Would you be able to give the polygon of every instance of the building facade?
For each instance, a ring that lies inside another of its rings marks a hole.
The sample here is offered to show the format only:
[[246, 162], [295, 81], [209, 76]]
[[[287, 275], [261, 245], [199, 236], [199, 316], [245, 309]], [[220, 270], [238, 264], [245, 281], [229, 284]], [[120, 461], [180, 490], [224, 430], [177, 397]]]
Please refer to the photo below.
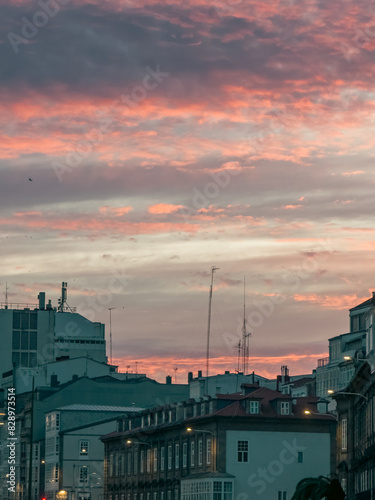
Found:
[[347, 495], [347, 500], [373, 500], [375, 496], [375, 374], [368, 362], [364, 361], [358, 368], [356, 374], [348, 385], [342, 390], [333, 395], [337, 403], [337, 408], [339, 424], [337, 430], [337, 459], [339, 479]]
[[[311, 475], [329, 475], [335, 468], [335, 449], [334, 440], [336, 419], [331, 415], [318, 412], [318, 398], [294, 398], [255, 384], [247, 384], [240, 393], [210, 397], [159, 407], [146, 411], [134, 418], [119, 418], [117, 431], [102, 437], [105, 447], [105, 500], [226, 500], [258, 498], [262, 500], [290, 500], [298, 480]], [[304, 413], [305, 409], [311, 410], [309, 416]]]
[[372, 297], [349, 310], [350, 332], [333, 337], [329, 339], [329, 357], [319, 359], [316, 371], [316, 386], [317, 396], [326, 397], [328, 390], [332, 390], [337, 391], [345, 387], [353, 377], [355, 373], [355, 363], [356, 359], [362, 359], [371, 355], [374, 351], [375, 339], [375, 320], [374, 316], [375, 306], [375, 293], [374, 291]]

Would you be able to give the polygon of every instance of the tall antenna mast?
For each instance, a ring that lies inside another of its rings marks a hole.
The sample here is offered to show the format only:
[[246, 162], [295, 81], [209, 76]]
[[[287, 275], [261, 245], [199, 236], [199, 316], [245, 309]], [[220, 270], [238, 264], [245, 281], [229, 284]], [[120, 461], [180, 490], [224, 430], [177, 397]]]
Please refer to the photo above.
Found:
[[243, 332], [242, 351], [243, 357], [242, 370], [244, 375], [246, 374], [248, 362], [249, 354], [249, 349], [248, 345], [249, 341], [250, 333], [247, 333], [246, 322], [246, 299], [245, 286], [246, 288], [245, 275], [244, 277], [244, 310], [243, 323], [242, 334]]
[[8, 309], [8, 286], [6, 282], [5, 293], [5, 309]]
[[208, 385], [209, 367], [209, 360], [210, 338], [211, 316], [212, 297], [213, 287], [213, 276], [215, 271], [219, 269], [218, 267], [212, 266], [211, 271], [211, 282], [209, 294], [209, 304], [208, 319], [207, 340], [206, 361], [206, 371], [207, 383]]
[[112, 310], [116, 309], [114, 308], [116, 307], [110, 307], [112, 308], [108, 308], [108, 309], [110, 313], [110, 363], [112, 366], [112, 325], [111, 318]]

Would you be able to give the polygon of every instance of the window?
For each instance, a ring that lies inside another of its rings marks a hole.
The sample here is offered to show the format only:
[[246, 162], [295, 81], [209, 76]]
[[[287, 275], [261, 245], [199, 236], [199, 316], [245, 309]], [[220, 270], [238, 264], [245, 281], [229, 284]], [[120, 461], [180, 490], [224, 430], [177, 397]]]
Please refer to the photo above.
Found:
[[248, 441], [243, 440], [239, 440], [237, 444], [238, 462], [248, 462]]
[[220, 481], [214, 481], [213, 486], [213, 500], [221, 500], [222, 496], [222, 482]]
[[207, 438], [206, 445], [206, 461], [207, 465], [211, 464], [211, 438]]
[[289, 406], [290, 406], [289, 402], [281, 402], [281, 414], [284, 415], [289, 415]]
[[287, 500], [287, 492], [285, 491], [278, 491], [278, 500]]
[[127, 475], [131, 475], [132, 469], [132, 452], [129, 450], [127, 454]]
[[198, 442], [198, 465], [201, 466], [202, 466], [203, 460], [203, 443], [202, 439], [199, 439]]
[[258, 414], [259, 412], [259, 401], [250, 401], [250, 414]]
[[83, 466], [85, 467], [79, 467], [79, 482], [84, 485], [85, 485], [86, 482], [88, 478], [88, 467]]
[[160, 470], [163, 471], [165, 470], [165, 447], [163, 447], [161, 448], [160, 463]]
[[303, 452], [298, 452], [297, 461], [297, 463], [303, 463]]
[[61, 414], [57, 413], [55, 415], [55, 425], [56, 429], [59, 429], [60, 425], [60, 415]]
[[224, 500], [231, 500], [232, 498], [232, 483], [228, 481], [225, 481], [224, 484]]
[[118, 477], [119, 475], [119, 455], [118, 450], [116, 450], [114, 456], [114, 473], [115, 477]]
[[134, 474], [137, 474], [138, 472], [138, 452], [137, 448], [134, 452], [134, 461], [133, 466]]
[[141, 450], [140, 455], [140, 473], [144, 474], [144, 450]]
[[151, 472], [151, 451], [149, 448], [147, 451], [147, 469], [146, 467], [147, 473], [149, 473]]
[[172, 468], [172, 447], [170, 444], [168, 447], [168, 470], [171, 470]]
[[59, 438], [57, 435], [55, 442], [55, 453], [58, 454], [59, 454]]
[[179, 445], [177, 442], [175, 445], [175, 469], [178, 469], [179, 467], [179, 459], [180, 461], [179, 452]]
[[157, 452], [157, 448], [155, 447], [153, 451], [153, 457], [154, 461], [153, 466], [153, 471], [156, 472], [157, 472], [157, 459], [158, 461]]
[[88, 456], [89, 446], [89, 442], [87, 441], [80, 441], [80, 456], [83, 457]]
[[112, 477], [113, 477], [113, 467], [114, 457], [113, 453], [109, 455], [109, 476]]
[[126, 453], [122, 452], [121, 457], [121, 470], [120, 468], [121, 472], [120, 473], [122, 477], [125, 476], [125, 454]]
[[342, 419], [341, 426], [341, 449], [344, 451], [348, 450], [347, 449], [347, 419]]
[[187, 466], [187, 443], [185, 443], [187, 442], [183, 443], [183, 468], [186, 468]]
[[191, 442], [191, 451], [190, 455], [191, 461], [190, 459], [190, 464], [192, 468], [195, 467], [195, 441]]

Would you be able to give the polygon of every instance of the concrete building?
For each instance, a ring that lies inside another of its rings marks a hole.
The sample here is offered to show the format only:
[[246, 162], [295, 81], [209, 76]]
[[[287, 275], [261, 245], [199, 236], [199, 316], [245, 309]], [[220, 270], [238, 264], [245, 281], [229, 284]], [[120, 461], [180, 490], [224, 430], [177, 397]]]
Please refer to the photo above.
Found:
[[104, 445], [100, 440], [100, 436], [116, 429], [117, 416], [125, 414], [133, 417], [143, 409], [134, 406], [130, 407], [74, 404], [59, 408], [46, 414], [45, 437], [45, 458], [43, 466], [45, 470], [45, 482], [43, 495], [49, 500], [55, 500], [57, 493], [62, 490], [67, 492], [69, 500], [101, 500], [103, 496], [104, 474], [103, 468], [104, 460]]
[[[73, 373], [72, 380], [61, 384], [55, 375], [49, 385], [36, 387], [33, 399], [31, 391], [17, 395], [16, 406], [17, 411], [16, 420], [16, 464], [17, 500], [26, 500], [28, 493], [30, 462], [30, 442], [33, 442], [33, 452], [32, 465], [33, 469], [32, 492], [32, 500], [40, 500], [44, 481], [44, 470], [42, 466], [45, 459], [45, 414], [71, 404], [132, 406], [147, 407], [175, 402], [188, 399], [189, 393], [188, 384], [159, 383], [146, 377], [121, 380], [111, 376], [105, 376], [94, 379], [86, 377], [76, 378]], [[0, 472], [1, 476], [0, 493], [0, 500], [14, 498], [7, 490], [6, 476], [9, 472], [6, 433], [6, 425], [0, 427]]]
[[349, 310], [350, 332], [333, 337], [329, 339], [329, 357], [319, 359], [316, 371], [316, 386], [317, 396], [326, 397], [329, 389], [337, 391], [345, 387], [353, 377], [355, 373], [355, 360], [364, 358], [371, 355], [374, 351], [375, 335], [375, 320], [374, 316], [375, 304], [375, 292], [373, 292], [373, 296], [369, 299]]
[[104, 325], [98, 322], [92, 322], [66, 306], [66, 283], [63, 283], [61, 300], [58, 308], [53, 308], [50, 302], [46, 305], [44, 292], [39, 293], [39, 304], [16, 304], [0, 303], [0, 331], [2, 348], [0, 352], [0, 362], [2, 379], [6, 379], [12, 374], [13, 368], [32, 368], [59, 360], [85, 356], [101, 363], [107, 363]]
[[205, 377], [202, 375], [202, 371], [198, 371], [197, 377], [193, 377], [193, 372], [189, 372], [188, 377], [190, 392], [190, 398], [199, 399], [207, 395], [213, 397], [217, 394], [225, 394], [234, 393], [240, 391], [241, 385], [245, 383], [258, 383], [262, 386], [269, 381], [267, 378], [257, 375], [253, 372], [252, 374], [246, 375], [242, 373], [231, 373], [226, 370], [224, 374], [220, 374], [213, 376]]
[[347, 500], [371, 500], [375, 498], [375, 376], [373, 359], [370, 365], [365, 359], [358, 365], [356, 374], [347, 386], [332, 396], [337, 402], [338, 425], [337, 432], [337, 453], [338, 475], [343, 488], [347, 495]]
[[[146, 411], [134, 418], [119, 418], [117, 431], [101, 437], [105, 444], [105, 500], [226, 500], [259, 498], [259, 500], [290, 499], [299, 480], [308, 476], [328, 475], [335, 470], [335, 438], [336, 418], [320, 411], [319, 399], [315, 397], [294, 399], [290, 396], [253, 384], [243, 385], [241, 393], [219, 395], [172, 405], [162, 406]], [[308, 408], [311, 412], [308, 416], [303, 412]]]

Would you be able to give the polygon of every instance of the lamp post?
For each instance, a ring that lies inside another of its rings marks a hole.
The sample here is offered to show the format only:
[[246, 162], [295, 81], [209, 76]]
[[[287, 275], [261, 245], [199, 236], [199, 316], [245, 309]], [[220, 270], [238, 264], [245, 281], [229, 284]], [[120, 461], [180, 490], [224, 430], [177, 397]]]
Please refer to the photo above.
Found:
[[306, 415], [326, 415], [333, 416], [338, 423], [338, 417], [332, 413], [327, 413], [325, 414], [317, 412], [311, 412], [311, 411], [306, 409], [303, 413]]
[[353, 392], [339, 391], [335, 392], [334, 390], [330, 389], [326, 392], [331, 395], [349, 395], [358, 396], [364, 398], [366, 401], [367, 403], [368, 399], [364, 394]]

